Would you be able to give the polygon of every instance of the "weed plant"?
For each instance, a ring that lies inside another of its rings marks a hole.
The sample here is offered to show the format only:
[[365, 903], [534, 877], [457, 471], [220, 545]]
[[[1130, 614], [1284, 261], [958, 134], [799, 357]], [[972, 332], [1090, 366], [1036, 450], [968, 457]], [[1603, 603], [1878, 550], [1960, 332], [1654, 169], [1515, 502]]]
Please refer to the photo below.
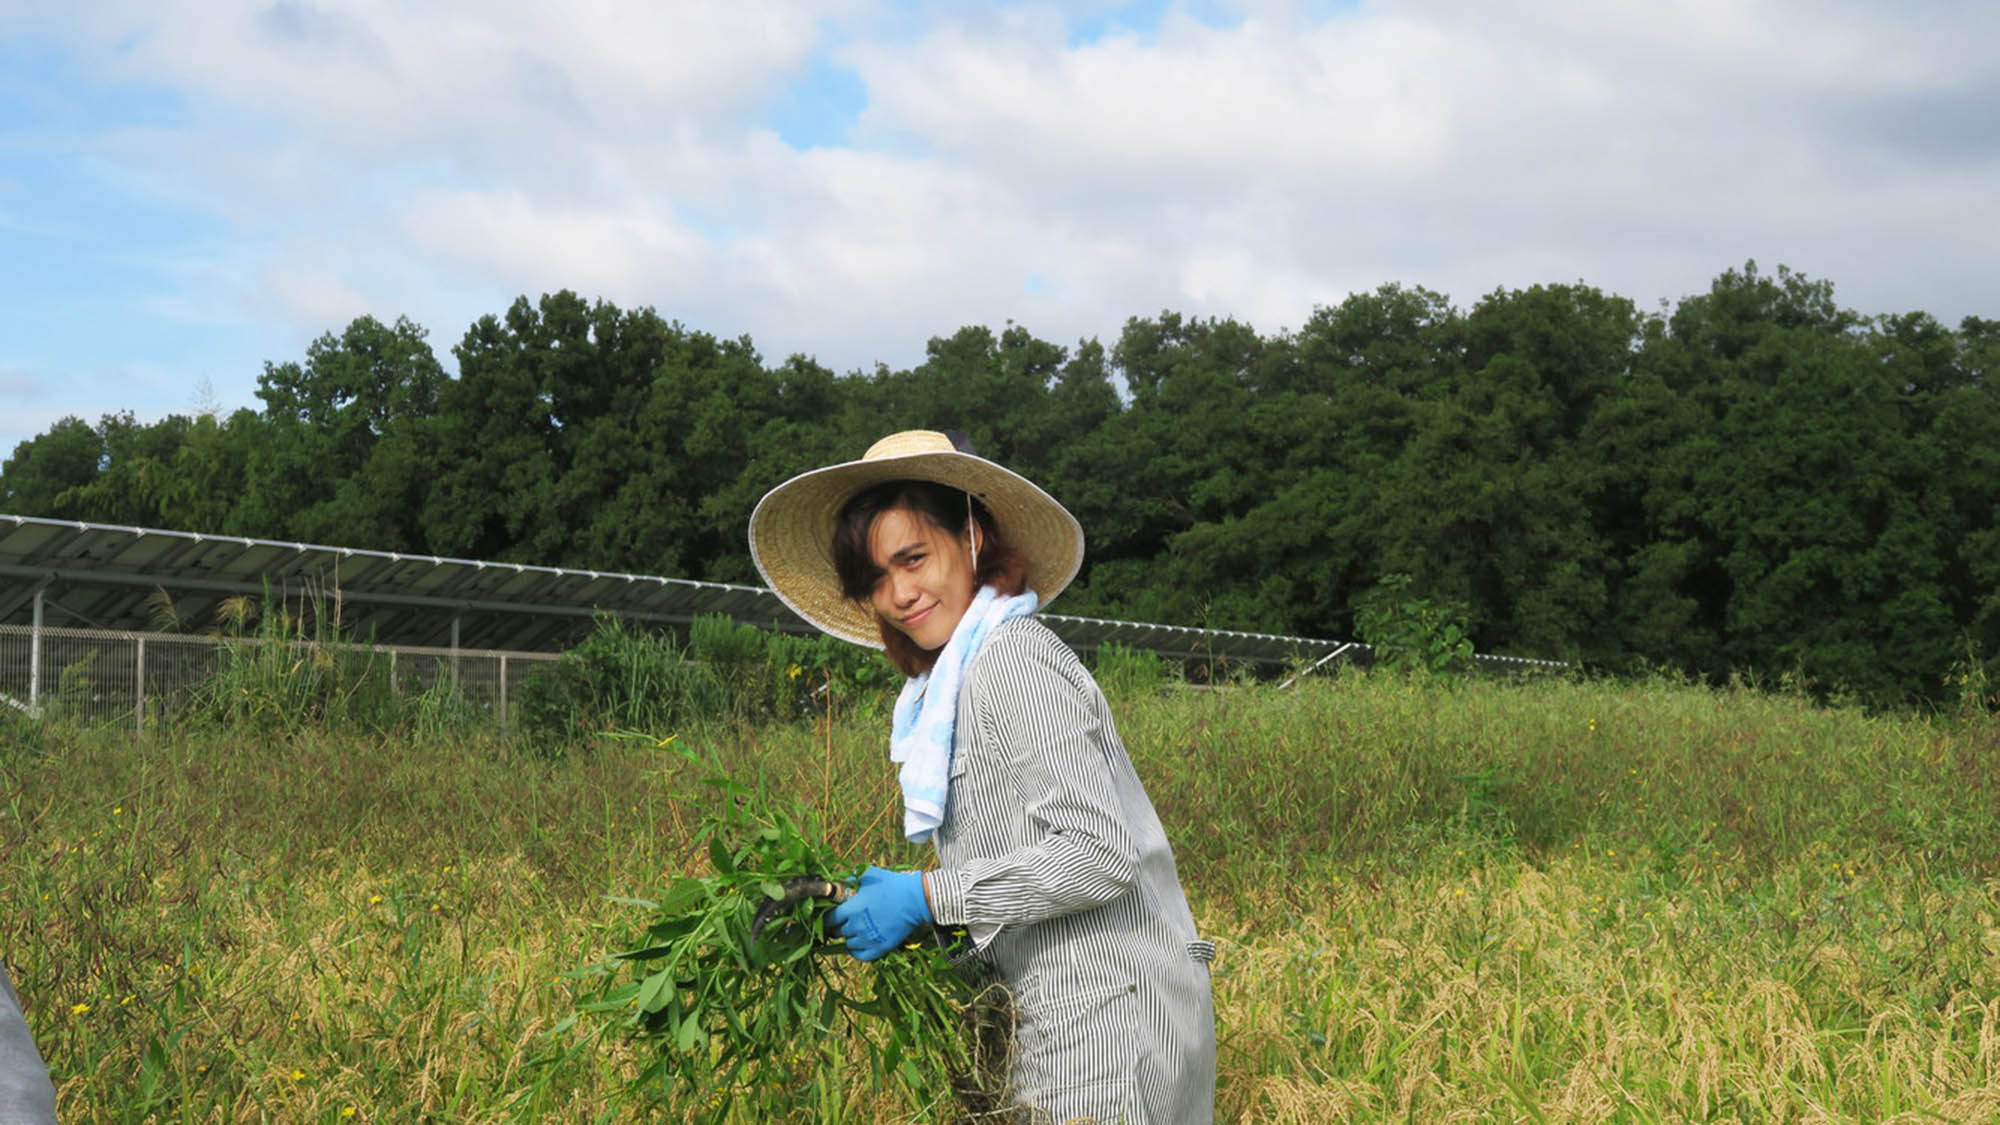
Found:
[[295, 608], [268, 596], [262, 603], [243, 596], [222, 603], [222, 641], [215, 670], [161, 713], [170, 723], [184, 730], [230, 731], [261, 736], [296, 735], [318, 730], [442, 737], [485, 725], [487, 714], [460, 696], [448, 675], [435, 675], [427, 683], [408, 675], [398, 676], [389, 653], [349, 641], [324, 603], [307, 600]]
[[881, 657], [860, 647], [822, 635], [802, 636], [755, 628], [723, 615], [701, 615], [691, 623], [686, 657], [711, 669], [723, 685], [728, 713], [735, 718], [755, 721], [788, 720], [822, 714], [832, 699], [845, 697], [851, 706], [874, 708], [889, 696], [896, 677]]
[[600, 615], [591, 634], [557, 660], [536, 668], [522, 688], [518, 712], [518, 725], [527, 743], [547, 753], [557, 753], [580, 741], [616, 729], [674, 731], [686, 724], [728, 711], [727, 688], [715, 669], [689, 661], [675, 638], [631, 627], [613, 615]]
[[743, 722], [781, 722], [824, 714], [839, 699], [873, 713], [888, 696], [891, 673], [879, 656], [829, 638], [793, 636], [740, 624], [725, 616], [707, 615], [695, 618], [685, 646], [670, 635], [636, 629], [606, 614], [587, 638], [556, 661], [537, 668], [523, 688], [518, 716], [527, 745], [545, 755], [560, 755], [604, 733], [619, 730], [675, 730], [693, 723], [725, 718]]
[[[2000, 1102], [2000, 721], [1865, 713], [1747, 689], [1551, 680], [1521, 684], [1345, 674], [1291, 688], [1137, 694], [1120, 702], [1119, 726], [1173, 841], [1199, 926], [1218, 939], [1219, 1120], [1995, 1120]], [[631, 1087], [655, 1056], [565, 1024], [598, 988], [576, 972], [655, 916], [619, 898], [661, 899], [680, 879], [714, 874], [699, 828], [714, 807], [671, 780], [682, 744], [703, 748], [716, 766], [813, 811], [830, 854], [906, 868], [930, 859], [899, 838], [882, 718], [843, 706], [790, 723], [685, 725], [657, 744], [599, 740], [590, 753], [527, 760], [491, 733], [426, 736], [309, 726], [126, 731], [43, 725], [39, 751], [0, 746], [0, 943], [58, 1085], [64, 1120], [627, 1120], [656, 1113]], [[812, 1060], [817, 1104], [804, 1106], [778, 1082], [744, 1091], [729, 1120], [867, 1122], [921, 1119], [933, 1103], [877, 1076], [864, 1045], [830, 1035]]]
[[1099, 646], [1092, 655], [1091, 665], [1094, 678], [1108, 699], [1120, 700], [1157, 693], [1176, 680], [1175, 670], [1159, 654], [1147, 649], [1138, 649], [1113, 641]]

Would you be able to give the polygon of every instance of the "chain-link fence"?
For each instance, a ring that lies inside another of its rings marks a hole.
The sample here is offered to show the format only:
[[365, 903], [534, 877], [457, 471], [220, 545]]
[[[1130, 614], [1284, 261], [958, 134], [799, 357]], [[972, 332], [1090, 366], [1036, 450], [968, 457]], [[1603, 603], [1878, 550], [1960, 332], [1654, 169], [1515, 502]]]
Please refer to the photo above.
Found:
[[416, 694], [450, 683], [465, 704], [487, 711], [503, 730], [509, 725], [510, 707], [534, 667], [558, 659], [558, 654], [385, 645], [327, 645], [311, 642], [0, 625], [0, 705], [39, 716], [46, 708], [97, 721], [128, 716], [137, 729], [148, 717], [170, 711], [220, 671], [230, 652], [245, 653], [253, 646], [283, 644], [301, 659], [315, 657], [363, 663], [384, 673], [395, 691]]

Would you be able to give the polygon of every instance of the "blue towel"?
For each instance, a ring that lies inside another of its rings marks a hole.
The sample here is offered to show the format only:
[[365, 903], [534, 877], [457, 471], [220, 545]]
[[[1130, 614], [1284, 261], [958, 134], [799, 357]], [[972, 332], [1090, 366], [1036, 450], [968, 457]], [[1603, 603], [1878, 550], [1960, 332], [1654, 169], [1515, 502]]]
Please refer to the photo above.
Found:
[[942, 822], [947, 800], [958, 696], [964, 672], [994, 626], [1006, 620], [1034, 612], [1040, 601], [1034, 590], [1003, 598], [991, 586], [980, 588], [929, 673], [907, 680], [894, 707], [890, 758], [900, 764], [899, 779], [904, 797], [906, 838], [915, 843], [926, 842]]

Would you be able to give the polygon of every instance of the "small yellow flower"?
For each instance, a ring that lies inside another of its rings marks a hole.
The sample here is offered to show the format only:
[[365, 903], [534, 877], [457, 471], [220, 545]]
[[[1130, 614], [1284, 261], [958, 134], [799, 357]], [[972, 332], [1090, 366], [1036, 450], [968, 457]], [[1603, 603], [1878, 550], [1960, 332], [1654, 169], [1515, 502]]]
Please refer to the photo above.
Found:
[[381, 903], [382, 899], [381, 895], [377, 894], [375, 895], [371, 895], [368, 900], [369, 905], [375, 905]]
[[1463, 896], [1465, 892], [1463, 888], [1456, 888], [1453, 893], [1458, 896]]
[[441, 912], [441, 906], [436, 903], [432, 903], [429, 909], [433, 912]]
[[301, 1081], [305, 1079], [307, 1073], [300, 1069], [295, 1068], [290, 1076], [292, 1081]]
[[208, 1064], [202, 1064], [197, 1067], [197, 1074], [206, 1074], [210, 1068]]
[[801, 675], [803, 670], [800, 665], [793, 663], [787, 668], [787, 674], [789, 679], [795, 680]]
[[113, 808], [113, 816], [121, 816], [123, 812], [122, 806], [118, 806]]
[[120, 1006], [124, 1006], [128, 1005], [136, 998], [136, 994], [129, 994], [120, 1001]]
[[80, 1015], [87, 1014], [91, 1009], [90, 1003], [78, 1003], [73, 1005], [70, 1010], [73, 1015]]
[[357, 1113], [356, 1106], [344, 1106], [339, 1113], [342, 1118], [351, 1118]]

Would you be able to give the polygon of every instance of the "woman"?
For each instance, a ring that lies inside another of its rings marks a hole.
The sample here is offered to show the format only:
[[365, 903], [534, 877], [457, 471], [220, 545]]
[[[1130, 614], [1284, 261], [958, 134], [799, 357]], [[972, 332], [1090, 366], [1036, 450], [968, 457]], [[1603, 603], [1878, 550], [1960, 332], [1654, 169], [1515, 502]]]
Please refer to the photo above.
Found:
[[1102, 693], [1072, 652], [1031, 613], [1058, 595], [1081, 566], [1083, 535], [1074, 517], [1042, 489], [939, 432], [907, 431], [879, 440], [860, 460], [804, 473], [767, 493], [750, 519], [751, 550], [762, 575], [786, 603], [826, 633], [883, 650], [909, 679], [896, 705], [890, 751], [903, 789], [906, 836], [934, 844], [940, 865], [924, 873], [870, 869], [832, 917], [855, 957], [870, 961], [891, 951], [923, 922], [962, 926], [1013, 994], [1017, 1022], [1010, 1090], [1039, 1121], [1205, 1122], [1213, 1117], [1214, 1031], [1207, 963], [1214, 947], [1197, 936], [1165, 834], [1120, 741]]

